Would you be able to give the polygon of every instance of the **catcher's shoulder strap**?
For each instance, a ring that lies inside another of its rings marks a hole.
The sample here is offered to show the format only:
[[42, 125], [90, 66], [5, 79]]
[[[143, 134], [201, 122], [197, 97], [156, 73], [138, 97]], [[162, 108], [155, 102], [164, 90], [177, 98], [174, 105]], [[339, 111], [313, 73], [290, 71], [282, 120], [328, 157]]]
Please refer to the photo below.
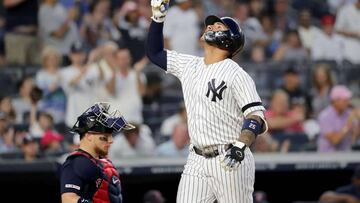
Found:
[[79, 156], [84, 156], [93, 162], [94, 164], [99, 165], [99, 163], [97, 159], [96, 159], [88, 153], [86, 151], [79, 149], [77, 150], [76, 150], [70, 154], [67, 158], [67, 159], [71, 159], [76, 157]]

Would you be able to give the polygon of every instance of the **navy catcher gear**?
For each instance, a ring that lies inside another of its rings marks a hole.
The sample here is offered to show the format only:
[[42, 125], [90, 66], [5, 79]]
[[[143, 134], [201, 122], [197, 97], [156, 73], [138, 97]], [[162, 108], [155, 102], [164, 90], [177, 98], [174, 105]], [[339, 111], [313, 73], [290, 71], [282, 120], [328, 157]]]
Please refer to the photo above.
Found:
[[134, 126], [128, 123], [120, 113], [119, 111], [115, 111], [111, 113], [108, 112], [110, 107], [109, 103], [97, 103], [86, 110], [83, 114], [78, 117], [77, 121], [73, 127], [71, 131], [78, 133], [82, 135], [87, 132], [92, 132], [109, 133], [118, 132], [123, 129], [125, 130], [129, 130], [134, 128]]
[[221, 22], [222, 23], [228, 27], [228, 30], [224, 31], [207, 31], [204, 36], [206, 42], [219, 48], [222, 49], [229, 51], [230, 55], [230, 59], [231, 58], [241, 51], [244, 46], [245, 41], [244, 34], [241, 29], [237, 22], [232, 18], [230, 17], [224, 17], [220, 18], [214, 15], [209, 15], [205, 20], [205, 26], [212, 25], [217, 22]]

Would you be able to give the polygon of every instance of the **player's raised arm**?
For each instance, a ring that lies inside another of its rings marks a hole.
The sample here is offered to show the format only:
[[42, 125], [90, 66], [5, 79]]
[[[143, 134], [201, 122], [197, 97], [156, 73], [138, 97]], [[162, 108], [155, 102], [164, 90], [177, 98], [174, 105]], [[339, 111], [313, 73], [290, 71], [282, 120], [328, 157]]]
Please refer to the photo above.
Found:
[[163, 27], [166, 14], [168, 10], [169, 6], [169, 0], [151, 0], [152, 14], [152, 21], [149, 29], [146, 47], [146, 53], [151, 62], [152, 62], [160, 67], [165, 70], [167, 70], [167, 59], [166, 52], [164, 48]]

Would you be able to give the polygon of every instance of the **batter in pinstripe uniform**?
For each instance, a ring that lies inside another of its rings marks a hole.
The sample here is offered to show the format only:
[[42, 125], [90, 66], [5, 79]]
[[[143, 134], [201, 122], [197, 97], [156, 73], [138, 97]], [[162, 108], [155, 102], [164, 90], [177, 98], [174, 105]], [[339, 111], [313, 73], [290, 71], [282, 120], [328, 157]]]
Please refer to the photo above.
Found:
[[190, 153], [178, 188], [177, 203], [212, 203], [216, 201], [220, 203], [253, 203], [252, 199], [255, 171], [255, 165], [253, 156], [249, 148], [258, 135], [266, 131], [267, 127], [263, 112], [265, 110], [257, 93], [254, 82], [246, 72], [235, 62], [231, 58], [241, 50], [244, 44], [244, 35], [237, 23], [234, 19], [227, 17], [208, 16], [205, 20], [206, 29], [201, 38], [204, 42], [204, 57], [199, 57], [178, 53], [174, 51], [164, 50], [162, 33], [163, 25], [169, 2], [165, 0], [152, 0], [151, 4], [153, 13], [152, 20], [148, 36], [147, 51], [149, 59], [167, 72], [173, 74], [181, 81], [187, 113], [189, 130], [191, 140]]

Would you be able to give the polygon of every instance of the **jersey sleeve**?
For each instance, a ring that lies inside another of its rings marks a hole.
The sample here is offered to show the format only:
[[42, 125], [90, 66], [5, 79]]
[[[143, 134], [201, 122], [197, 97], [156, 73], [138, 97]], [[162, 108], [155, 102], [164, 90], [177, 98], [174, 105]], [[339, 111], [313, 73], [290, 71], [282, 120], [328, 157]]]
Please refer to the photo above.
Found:
[[251, 113], [251, 112], [258, 111], [265, 111], [265, 109], [259, 96], [256, 89], [256, 86], [253, 80], [244, 70], [237, 72], [234, 79], [232, 86], [234, 96], [245, 117]]
[[100, 169], [92, 162], [88, 158], [81, 156], [79, 156], [72, 159], [66, 161], [63, 165], [61, 169], [61, 176], [60, 180], [61, 188], [61, 194], [69, 192], [78, 194], [80, 196], [82, 190], [85, 185], [92, 181], [95, 181], [99, 176], [100, 178]]
[[180, 79], [183, 73], [183, 71], [188, 63], [196, 59], [196, 56], [189, 55], [185, 54], [182, 54], [172, 50], [167, 50], [167, 73], [171, 73], [172, 74]]

